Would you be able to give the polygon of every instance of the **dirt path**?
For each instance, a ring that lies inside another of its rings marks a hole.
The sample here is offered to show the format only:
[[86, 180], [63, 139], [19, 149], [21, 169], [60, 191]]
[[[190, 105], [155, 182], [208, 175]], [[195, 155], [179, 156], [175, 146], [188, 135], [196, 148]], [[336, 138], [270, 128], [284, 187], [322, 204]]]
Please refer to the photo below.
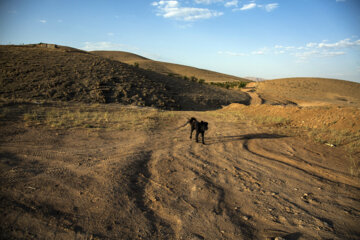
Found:
[[247, 93], [250, 97], [251, 98], [250, 103], [250, 105], [260, 105], [264, 102], [263, 101], [255, 91], [256, 91], [256, 82], [249, 82], [246, 87], [241, 89], [242, 91]]
[[[360, 179], [349, 176], [342, 160], [342, 152], [322, 145], [313, 145], [300, 139], [273, 134], [246, 121], [235, 122], [220, 120], [211, 112], [186, 112], [172, 125], [147, 132], [76, 129], [59, 131], [36, 128], [32, 129], [14, 126], [1, 129], [2, 140], [0, 145], [1, 169], [1, 237], [49, 239], [264, 239], [279, 237], [287, 239], [359, 239], [360, 211]], [[175, 127], [180, 126], [191, 116], [208, 121], [210, 129], [206, 135], [206, 145], [190, 141], [188, 126], [175, 131]]]
[[360, 233], [355, 230], [359, 222], [359, 190], [360, 184], [341, 170], [341, 167], [334, 165], [342, 157], [324, 148], [309, 144], [297, 139], [267, 133], [253, 127], [247, 122], [224, 124], [223, 130], [216, 128], [220, 123], [206, 115], [210, 128], [214, 127], [208, 134], [207, 145], [197, 144], [188, 140], [188, 131], [184, 129], [178, 136], [170, 140], [165, 136], [158, 135], [157, 139], [164, 139], [155, 146], [148, 166], [151, 177], [145, 192], [149, 207], [159, 216], [171, 225], [177, 239], [263, 239], [281, 236], [287, 239], [296, 239], [353, 238]]

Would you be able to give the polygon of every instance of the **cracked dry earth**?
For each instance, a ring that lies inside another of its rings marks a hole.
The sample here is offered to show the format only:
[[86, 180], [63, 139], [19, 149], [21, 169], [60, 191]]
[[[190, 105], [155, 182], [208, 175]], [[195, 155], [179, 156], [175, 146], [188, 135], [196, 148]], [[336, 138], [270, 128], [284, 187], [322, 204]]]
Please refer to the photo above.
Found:
[[[235, 122], [220, 120], [208, 112], [183, 112], [173, 124], [147, 132], [135, 131], [114, 131], [81, 129], [47, 130], [40, 127], [26, 128], [15, 124], [1, 128], [1, 238], [18, 239], [133, 239], [273, 239], [281, 237], [285, 239], [360, 239], [360, 180], [350, 176], [342, 153], [335, 148], [309, 143], [302, 139], [272, 134], [264, 128], [256, 127], [246, 120]], [[174, 130], [175, 126], [181, 126], [191, 115], [209, 122], [209, 130], [205, 136], [206, 146], [189, 139], [189, 126]]]

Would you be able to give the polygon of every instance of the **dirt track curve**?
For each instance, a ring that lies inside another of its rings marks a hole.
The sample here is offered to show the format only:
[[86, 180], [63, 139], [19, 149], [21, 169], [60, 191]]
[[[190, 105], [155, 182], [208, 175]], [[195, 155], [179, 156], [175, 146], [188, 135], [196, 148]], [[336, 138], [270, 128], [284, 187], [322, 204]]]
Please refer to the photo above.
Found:
[[[130, 131], [89, 131], [85, 129], [73, 129], [54, 132], [53, 130], [29, 129], [2, 130], [3, 139], [0, 146], [2, 169], [2, 214], [1, 227], [2, 237], [50, 239], [254, 239], [273, 239], [278, 236], [287, 239], [358, 239], [360, 235], [360, 185], [358, 179], [350, 176], [342, 164], [342, 153], [323, 145], [315, 145], [296, 138], [273, 134], [264, 129], [258, 128], [248, 121], [229, 122], [222, 120], [208, 112], [187, 112], [170, 126], [154, 129], [147, 133]], [[206, 146], [189, 139], [189, 126], [173, 131], [176, 127], [182, 125], [191, 115], [209, 122], [209, 130], [206, 135]]]
[[250, 97], [251, 98], [250, 103], [250, 105], [260, 105], [264, 102], [263, 101], [256, 92], [256, 82], [250, 82], [252, 83], [248, 83], [246, 87], [241, 89], [242, 91], [247, 93]]

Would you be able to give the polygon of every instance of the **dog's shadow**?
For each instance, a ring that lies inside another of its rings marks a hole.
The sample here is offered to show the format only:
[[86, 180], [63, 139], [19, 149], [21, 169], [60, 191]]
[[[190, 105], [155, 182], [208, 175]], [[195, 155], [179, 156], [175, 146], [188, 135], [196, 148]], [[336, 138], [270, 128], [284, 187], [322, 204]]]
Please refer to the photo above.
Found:
[[283, 135], [274, 134], [264, 133], [253, 133], [255, 134], [250, 134], [231, 136], [224, 136], [212, 137], [208, 137], [206, 140], [206, 145], [211, 145], [221, 143], [231, 142], [243, 140], [260, 139], [271, 139], [284, 138], [289, 136]]

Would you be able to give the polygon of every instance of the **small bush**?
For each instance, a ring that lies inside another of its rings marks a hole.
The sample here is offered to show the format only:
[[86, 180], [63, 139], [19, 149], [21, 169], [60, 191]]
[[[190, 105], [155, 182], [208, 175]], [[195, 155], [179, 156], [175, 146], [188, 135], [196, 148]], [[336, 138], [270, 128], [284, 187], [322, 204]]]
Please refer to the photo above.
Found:
[[197, 82], [199, 80], [194, 76], [193, 76], [190, 78], [192, 82]]
[[241, 88], [245, 87], [247, 83], [245, 82], [239, 82], [235, 81], [233, 82], [212, 82], [209, 84], [214, 85], [220, 87], [227, 88], [225, 89], [236, 88]]

